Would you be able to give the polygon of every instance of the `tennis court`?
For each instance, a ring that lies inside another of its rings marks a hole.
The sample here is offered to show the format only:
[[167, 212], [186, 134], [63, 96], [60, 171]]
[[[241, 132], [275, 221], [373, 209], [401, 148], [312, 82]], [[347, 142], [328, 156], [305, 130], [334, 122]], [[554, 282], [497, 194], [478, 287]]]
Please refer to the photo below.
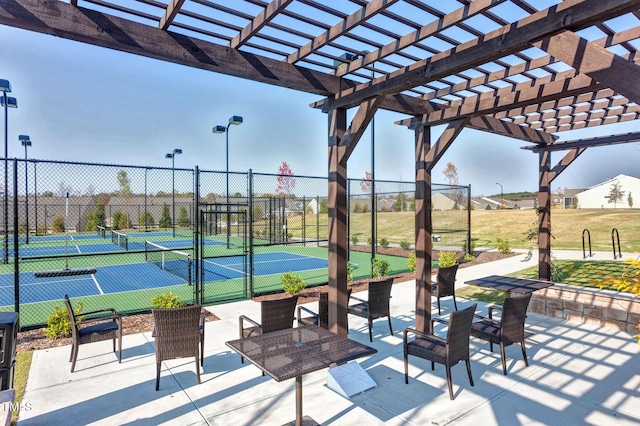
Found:
[[[159, 265], [150, 262], [118, 265], [100, 266], [95, 274], [59, 277], [36, 278], [33, 272], [20, 272], [21, 291], [20, 302], [24, 304], [60, 300], [65, 293], [72, 297], [84, 297], [182, 285], [187, 285], [188, 280], [184, 278], [190, 273], [195, 274], [192, 263], [172, 259], [166, 261], [164, 269]], [[254, 275], [260, 276], [327, 268], [328, 263], [326, 259], [283, 252], [272, 252], [254, 255]], [[204, 259], [204, 282], [212, 282], [245, 277], [243, 266], [248, 260], [243, 255], [211, 259]], [[13, 305], [14, 295], [14, 274], [0, 274], [0, 306]], [[191, 273], [187, 268], [192, 268]]]

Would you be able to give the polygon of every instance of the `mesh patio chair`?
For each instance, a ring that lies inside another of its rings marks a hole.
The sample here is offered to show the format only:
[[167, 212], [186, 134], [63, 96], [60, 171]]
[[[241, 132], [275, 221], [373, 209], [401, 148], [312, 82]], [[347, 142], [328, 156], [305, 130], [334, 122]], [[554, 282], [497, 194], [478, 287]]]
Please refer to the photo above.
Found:
[[[318, 312], [316, 313], [303, 306], [298, 306], [297, 311], [297, 315], [298, 325], [313, 325], [328, 329], [328, 292], [319, 292], [318, 308]], [[303, 311], [311, 316], [302, 316]]]
[[[298, 296], [296, 295], [288, 298], [273, 300], [265, 300], [261, 301], [261, 319], [260, 323], [257, 322], [244, 315], [239, 316], [239, 338], [245, 338], [293, 327], [293, 322], [295, 318], [295, 312]], [[245, 327], [245, 322], [249, 323], [250, 327]], [[244, 363], [244, 358], [241, 356], [241, 362]]]
[[[505, 298], [503, 306], [489, 306], [488, 311], [488, 317], [476, 316], [482, 320], [472, 323], [471, 330], [471, 336], [490, 342], [490, 351], [493, 352], [493, 343], [499, 344], [503, 369], [503, 374], [507, 376], [505, 348], [510, 345], [516, 343], [520, 343], [525, 364], [528, 367], [528, 362], [525, 345], [525, 333], [524, 326], [528, 305], [531, 298], [531, 293]], [[502, 311], [500, 320], [493, 319], [493, 310]]]
[[76, 315], [74, 311], [68, 296], [65, 294], [63, 299], [68, 313], [71, 325], [72, 343], [70, 358], [71, 366], [71, 372], [74, 373], [78, 352], [79, 346], [83, 344], [109, 340], [113, 340], [113, 351], [116, 352], [116, 339], [118, 342], [118, 361], [120, 364], [122, 357], [122, 322], [121, 315], [117, 314], [115, 310], [111, 308], [83, 313]]
[[375, 281], [369, 282], [368, 289], [368, 300], [362, 300], [350, 294], [350, 298], [360, 302], [356, 304], [348, 306], [348, 313], [368, 319], [368, 325], [370, 342], [372, 342], [372, 325], [373, 319], [381, 318], [386, 316], [388, 320], [390, 332], [393, 336], [389, 305], [390, 301], [390, 295], [393, 282], [393, 277], [382, 281]]
[[156, 364], [156, 391], [159, 389], [161, 366], [162, 361], [177, 358], [189, 357], [194, 356], [198, 384], [201, 384], [200, 375], [200, 365], [203, 363], [199, 360], [200, 354], [200, 343], [202, 342], [200, 329], [201, 319], [201, 307], [197, 305], [180, 308], [167, 308], [153, 309]]
[[[461, 361], [465, 361], [471, 386], [474, 386], [469, 357], [469, 345], [471, 325], [476, 307], [476, 303], [464, 310], [451, 312], [449, 322], [439, 319], [431, 319], [431, 333], [425, 333], [412, 328], [405, 328], [403, 336], [404, 366], [405, 374], [405, 383], [408, 384], [408, 356], [413, 355], [431, 361], [431, 367], [434, 371], [434, 363], [445, 364], [450, 400], [454, 399], [452, 387], [451, 367]], [[448, 333], [446, 339], [433, 335], [433, 322], [448, 324]], [[414, 340], [409, 342], [408, 338], [409, 332], [415, 335]]]
[[441, 315], [440, 297], [453, 296], [454, 307], [457, 312], [457, 305], [455, 295], [455, 282], [458, 266], [457, 264], [447, 267], [439, 267], [435, 282], [432, 283], [432, 294], [437, 297], [438, 314]]

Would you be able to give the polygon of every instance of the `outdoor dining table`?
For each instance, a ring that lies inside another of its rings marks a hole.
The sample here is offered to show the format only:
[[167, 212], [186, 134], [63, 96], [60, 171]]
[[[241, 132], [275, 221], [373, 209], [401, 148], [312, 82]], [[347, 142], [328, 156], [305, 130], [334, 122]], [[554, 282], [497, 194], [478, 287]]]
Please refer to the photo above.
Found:
[[494, 275], [465, 281], [465, 284], [477, 286], [491, 289], [504, 291], [509, 298], [512, 292], [521, 293], [529, 293], [552, 286], [555, 283], [548, 281], [537, 280]]
[[292, 378], [296, 379], [295, 391], [296, 405], [296, 414], [295, 425], [299, 426], [303, 424], [317, 424], [310, 417], [302, 415], [302, 375], [344, 363], [365, 356], [375, 354], [378, 350], [334, 333], [320, 327], [310, 325], [295, 328], [291, 328], [226, 342], [226, 345], [248, 360], [278, 382]]

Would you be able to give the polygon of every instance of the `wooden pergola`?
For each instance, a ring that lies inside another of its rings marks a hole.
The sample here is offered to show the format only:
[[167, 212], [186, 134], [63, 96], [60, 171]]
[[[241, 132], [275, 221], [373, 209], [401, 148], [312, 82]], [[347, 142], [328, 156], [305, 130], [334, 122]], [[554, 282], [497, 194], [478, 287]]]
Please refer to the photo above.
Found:
[[[328, 114], [329, 238], [329, 319], [332, 332], [347, 334], [347, 167], [350, 156], [378, 108], [406, 114], [408, 118], [397, 122], [415, 131], [416, 191], [416, 328], [425, 329], [431, 317], [431, 170], [464, 128], [472, 128], [527, 141], [526, 148], [538, 154], [539, 174], [539, 278], [550, 280], [550, 190], [552, 181], [588, 147], [638, 141], [640, 133], [572, 141], [557, 142], [559, 132], [638, 119], [640, 111], [639, 0], [459, 0], [441, 1], [419, 0], [235, 0], [231, 2], [219, 0], [0, 0], [0, 24], [11, 26], [292, 89], [317, 94], [320, 99], [311, 106]], [[445, 124], [446, 130], [432, 142], [431, 127]], [[556, 165], [551, 165], [551, 151], [568, 151]], [[350, 123], [347, 119], [347, 109], [358, 108]]]

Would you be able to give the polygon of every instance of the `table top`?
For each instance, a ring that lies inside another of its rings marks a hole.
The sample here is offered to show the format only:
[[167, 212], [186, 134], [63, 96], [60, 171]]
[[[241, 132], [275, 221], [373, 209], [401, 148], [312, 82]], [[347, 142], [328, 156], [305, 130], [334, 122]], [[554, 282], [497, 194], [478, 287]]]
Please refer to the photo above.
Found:
[[376, 349], [331, 332], [323, 328], [311, 325], [281, 330], [256, 336], [226, 342], [227, 346], [240, 354], [277, 381], [281, 381], [296, 377], [337, 364], [344, 363], [358, 358], [376, 353]]
[[464, 282], [466, 284], [510, 292], [529, 293], [552, 286], [553, 282], [538, 280], [519, 278], [494, 275], [484, 277]]

